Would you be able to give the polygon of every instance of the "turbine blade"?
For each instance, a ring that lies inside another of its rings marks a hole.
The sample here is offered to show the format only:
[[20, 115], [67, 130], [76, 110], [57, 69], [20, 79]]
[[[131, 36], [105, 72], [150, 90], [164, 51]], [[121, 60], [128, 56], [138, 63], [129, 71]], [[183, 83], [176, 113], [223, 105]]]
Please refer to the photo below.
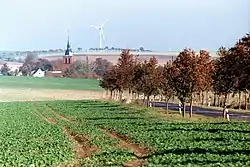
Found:
[[106, 19], [101, 26], [101, 28], [106, 24], [108, 20]]
[[100, 29], [99, 28], [98, 26], [90, 25], [92, 27], [96, 29]]

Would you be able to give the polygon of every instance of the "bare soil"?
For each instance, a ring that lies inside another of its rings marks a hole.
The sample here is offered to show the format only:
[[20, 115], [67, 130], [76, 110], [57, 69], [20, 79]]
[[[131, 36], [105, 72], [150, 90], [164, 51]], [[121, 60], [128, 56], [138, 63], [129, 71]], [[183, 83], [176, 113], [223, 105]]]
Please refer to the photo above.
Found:
[[127, 162], [122, 165], [125, 167], [136, 167], [141, 166], [146, 164], [145, 160], [139, 159], [134, 159], [134, 160]]
[[128, 137], [127, 137], [123, 135], [121, 135], [113, 131], [108, 130], [104, 128], [101, 128], [102, 131], [111, 138], [113, 139], [117, 139], [119, 140], [118, 147], [126, 148], [130, 149], [137, 158], [142, 158], [148, 156], [149, 152], [150, 154], [150, 149], [149, 149], [144, 146], [138, 144], [132, 143], [134, 142], [129, 141]]
[[89, 139], [83, 135], [75, 134], [68, 129], [69, 128], [63, 127], [63, 130], [67, 137], [74, 143], [75, 143], [75, 149], [76, 153], [75, 155], [77, 159], [90, 157], [90, 156], [98, 150], [97, 146], [89, 144]]
[[[116, 64], [119, 57], [120, 57], [119, 53], [118, 55], [106, 55], [102, 54], [98, 55], [87, 55], [84, 54], [80, 55], [74, 56], [74, 60], [83, 61], [85, 61], [87, 56], [88, 56], [89, 61], [94, 61], [97, 59], [95, 58], [100, 58], [100, 57], [109, 61], [114, 64]], [[172, 60], [172, 56], [161, 55], [157, 55], [151, 54], [153, 55], [140, 55], [139, 58], [140, 61], [148, 60], [152, 57], [154, 56], [158, 61], [158, 63], [162, 65], [166, 63], [168, 60]], [[48, 56], [43, 58], [45, 58], [50, 61], [57, 60], [62, 60], [63, 55], [61, 56]]]
[[51, 118], [46, 118], [43, 114], [38, 111], [36, 113], [43, 119], [48, 123], [51, 124], [56, 124], [56, 122]]
[[80, 164], [76, 162], [77, 163], [71, 163], [61, 164], [56, 167], [81, 167], [81, 164]]
[[46, 117], [44, 116], [34, 104], [32, 104], [32, 106], [36, 111], [37, 114], [48, 123], [51, 124], [56, 124], [56, 123], [52, 118]]
[[[69, 163], [65, 164], [61, 164], [56, 167], [80, 167], [81, 165], [80, 161], [78, 161], [82, 158], [86, 158], [89, 157], [98, 150], [98, 147], [94, 145], [91, 145], [89, 144], [90, 138], [81, 134], [73, 133], [75, 132], [70, 131], [70, 129], [66, 127], [62, 127], [62, 129], [67, 138], [73, 143], [74, 143], [75, 156], [76, 162]], [[32, 107], [35, 109], [37, 114], [43, 119], [50, 124], [56, 124], [56, 122], [51, 118], [44, 116], [35, 105], [36, 104], [31, 103]], [[71, 119], [66, 117], [58, 113], [54, 110], [48, 106], [46, 105], [47, 108], [58, 118], [66, 121], [72, 123], [76, 123]]]
[[47, 105], [45, 105], [56, 117], [60, 119], [68, 122], [74, 124], [80, 124], [78, 123], [74, 120], [65, 116], [64, 116], [59, 113], [54, 109], [50, 107]]
[[141, 145], [133, 143], [134, 142], [129, 141], [129, 139], [127, 136], [119, 134], [117, 132], [105, 129], [106, 128], [101, 128], [102, 131], [108, 136], [113, 139], [118, 139], [119, 141], [118, 145], [116, 146], [119, 148], [126, 148], [132, 151], [134, 156], [135, 156], [133, 160], [126, 162], [122, 165], [125, 167], [136, 167], [144, 165], [147, 163], [145, 159], [142, 159], [145, 157], [149, 155], [150, 151], [151, 150]]
[[101, 91], [91, 91], [71, 90], [66, 90], [46, 89], [40, 89], [20, 88], [0, 88], [0, 102], [22, 101], [40, 101], [61, 100], [97, 100], [106, 98], [106, 93]]

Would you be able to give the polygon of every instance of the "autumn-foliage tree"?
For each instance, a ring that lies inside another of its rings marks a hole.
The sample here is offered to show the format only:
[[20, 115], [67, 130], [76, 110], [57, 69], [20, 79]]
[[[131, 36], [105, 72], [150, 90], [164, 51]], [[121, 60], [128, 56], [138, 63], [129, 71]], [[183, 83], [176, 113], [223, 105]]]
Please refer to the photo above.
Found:
[[123, 50], [121, 54], [119, 60], [118, 58], [117, 69], [117, 74], [118, 72], [117, 80], [119, 84], [119, 90], [118, 88], [119, 95], [119, 99], [122, 100], [123, 92], [127, 90], [130, 92], [131, 92], [131, 86], [133, 75], [135, 63], [135, 56], [132, 54], [131, 54], [129, 50]]
[[[236, 45], [228, 49], [221, 47], [217, 53], [219, 57], [213, 61], [208, 51], [202, 50], [197, 53], [190, 49], [185, 49], [177, 56], [175, 60], [167, 62], [164, 66], [159, 66], [156, 58], [153, 57], [140, 63], [138, 56], [133, 55], [127, 50], [123, 50], [117, 64], [105, 72], [101, 81], [100, 80], [100, 85], [107, 90], [111, 91], [112, 96], [114, 92], [119, 92], [121, 100], [123, 91], [127, 91], [133, 94], [144, 95], [144, 100], [147, 99], [147, 107], [151, 96], [160, 95], [164, 96], [166, 100], [166, 109], [169, 100], [174, 96], [175, 96], [181, 101], [183, 109], [182, 114], [183, 118], [185, 116], [186, 104], [188, 101], [190, 104], [190, 109], [189, 116], [192, 117], [192, 107], [195, 95], [199, 94], [199, 100], [203, 106], [205, 99], [205, 94], [207, 95], [209, 91], [213, 91], [218, 97], [223, 96], [223, 116], [226, 117], [225, 109], [227, 106], [227, 101], [229, 94], [233, 92], [241, 95], [241, 91], [245, 93], [245, 108], [247, 108], [247, 98], [250, 88], [250, 37], [249, 33], [236, 43]], [[239, 97], [239, 107], [240, 105], [240, 96]]]
[[7, 64], [6, 62], [5, 65], [4, 63], [0, 70], [1, 74], [5, 76], [10, 76], [10, 69]]
[[65, 78], [66, 77], [89, 78], [97, 78], [102, 77], [106, 70], [108, 70], [112, 65], [112, 63], [105, 59], [100, 58], [96, 58], [96, 60], [94, 61], [90, 61], [88, 57], [88, 55], [85, 60], [82, 61], [78, 60], [74, 61], [74, 63], [67, 68], [65, 70], [65, 66], [63, 66], [63, 62], [55, 62], [54, 60], [53, 64], [57, 70], [58, 69], [63, 70]]
[[111, 92], [110, 93], [110, 99], [113, 99], [114, 95], [114, 93], [115, 91], [120, 89], [120, 86], [118, 80], [118, 67], [115, 65], [113, 66], [105, 72], [101, 80], [100, 81], [99, 85], [107, 91]]
[[105, 59], [101, 58], [95, 58], [97, 59], [93, 62], [95, 66], [94, 72], [99, 76], [103, 76], [106, 70], [109, 70], [107, 69], [111, 68], [112, 64], [111, 62]]
[[165, 97], [166, 109], [168, 112], [168, 107], [169, 101], [171, 98], [175, 96], [175, 92], [172, 86], [171, 87], [170, 73], [168, 73], [169, 67], [170, 69], [172, 64], [170, 61], [168, 62], [164, 65], [164, 67], [159, 66], [158, 71], [159, 71], [158, 74], [161, 78], [160, 87], [160, 94], [164, 96]]
[[235, 70], [234, 68], [235, 58], [232, 53], [231, 55], [229, 50], [223, 47], [222, 47], [218, 50], [218, 54], [220, 57], [216, 60], [215, 65], [215, 69], [213, 77], [213, 86], [214, 90], [218, 95], [222, 95], [224, 97], [223, 104], [223, 117], [225, 118], [226, 116], [225, 109], [227, 106], [226, 101], [227, 103], [228, 95], [234, 90], [235, 84]]
[[158, 93], [159, 93], [159, 89], [161, 82], [160, 84], [160, 79], [161, 79], [157, 72], [157, 65], [158, 63], [156, 58], [154, 57], [153, 57], [148, 60], [150, 61], [145, 61], [141, 64], [142, 74], [141, 78], [139, 78], [139, 83], [141, 83], [141, 90], [144, 95], [147, 99], [147, 106], [149, 106], [149, 100], [150, 96], [155, 95]]
[[172, 65], [167, 71], [169, 74], [169, 83], [171, 87], [175, 90], [176, 94], [176, 95], [181, 102], [183, 107], [182, 116], [184, 117], [185, 115], [186, 103], [189, 99], [190, 103], [190, 117], [192, 117], [192, 109], [193, 95], [197, 88], [197, 77], [198, 79], [197, 72], [197, 59], [196, 55], [194, 51], [190, 49], [184, 49], [177, 57], [173, 62]]
[[250, 34], [247, 34], [247, 35], [241, 38], [236, 44], [233, 49], [232, 54], [236, 57], [238, 61], [235, 62], [235, 68], [236, 72], [237, 82], [235, 90], [239, 92], [239, 109], [241, 106], [241, 92], [244, 92], [245, 94], [245, 107], [243, 108], [247, 109], [247, 95], [250, 89]]
[[35, 63], [35, 65], [32, 70], [36, 70], [35, 71], [39, 69], [40, 69], [44, 71], [52, 71], [53, 70], [53, 66], [51, 62], [46, 59], [38, 59]]
[[218, 51], [218, 55], [220, 56], [215, 62], [215, 69], [213, 77], [213, 87], [215, 91], [218, 95], [223, 95], [224, 99], [223, 100], [223, 117], [226, 117], [225, 108], [228, 107], [227, 102], [229, 94], [233, 92], [233, 93], [237, 93], [239, 94], [239, 98], [238, 103], [240, 109], [241, 105], [241, 93], [244, 92], [245, 94], [245, 108], [247, 108], [247, 92], [249, 89], [250, 75], [250, 54], [249, 50], [250, 39], [249, 34], [248, 34], [237, 42], [234, 46], [228, 49], [221, 47]]
[[[138, 95], [143, 94], [143, 85], [142, 78], [144, 75], [145, 74], [143, 69], [142, 67], [142, 63], [140, 62], [136, 62], [133, 70], [133, 76], [131, 81], [130, 88], [132, 92], [132, 94], [136, 94]], [[134, 100], [134, 98], [132, 95], [132, 99]]]
[[196, 71], [196, 82], [197, 90], [199, 94], [200, 96], [201, 94], [201, 102], [202, 106], [204, 103], [204, 95], [205, 91], [207, 94], [209, 90], [210, 92], [212, 88], [212, 75], [214, 68], [213, 62], [211, 56], [210, 56], [208, 51], [204, 50], [201, 50], [198, 55], [197, 59], [198, 59]]

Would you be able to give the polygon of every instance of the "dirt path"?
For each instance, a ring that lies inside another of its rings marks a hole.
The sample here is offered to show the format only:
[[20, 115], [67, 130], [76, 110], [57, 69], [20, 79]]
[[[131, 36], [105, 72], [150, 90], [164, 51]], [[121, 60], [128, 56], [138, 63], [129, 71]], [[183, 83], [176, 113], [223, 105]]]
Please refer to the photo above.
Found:
[[72, 90], [42, 89], [21, 88], [0, 88], [0, 102], [24, 101], [39, 101], [60, 100], [94, 100], [105, 99], [106, 95], [105, 91], [96, 91]]
[[[143, 158], [148, 156], [151, 151], [151, 150], [142, 145], [131, 142], [127, 136], [119, 134], [117, 132], [105, 129], [106, 128], [99, 128], [102, 132], [112, 139], [116, 139], [120, 142], [115, 146], [118, 148], [125, 148], [131, 150], [133, 154], [133, 158], [131, 161], [125, 162], [124, 161], [123, 167], [134, 167], [141, 166], [147, 163], [147, 161]], [[94, 145], [90, 145], [89, 142], [90, 142], [90, 138], [83, 135], [78, 134], [71, 132], [69, 128], [67, 127], [62, 127], [62, 129], [66, 137], [73, 143], [74, 143], [75, 157], [76, 158], [78, 162], [80, 162], [80, 159], [89, 157], [91, 156], [98, 151], [98, 147]], [[58, 119], [71, 123], [75, 125], [79, 125], [83, 123], [76, 122], [76, 121], [61, 114], [57, 111], [46, 104], [47, 105], [45, 105], [49, 112], [53, 113]], [[58, 167], [66, 167], [70, 166], [77, 167], [79, 166], [79, 163], [75, 163], [74, 164], [66, 165], [61, 165]], [[42, 115], [42, 117], [46, 120], [51, 123], [51, 120]], [[34, 107], [36, 106], [33, 103]]]
[[[133, 160], [124, 163], [123, 166], [126, 167], [132, 167], [141, 166], [146, 163], [146, 159], [145, 161], [143, 158], [148, 156], [150, 152], [150, 149], [138, 144], [134, 144], [133, 142], [130, 142], [128, 137], [119, 134], [114, 131], [111, 131], [104, 128], [100, 128], [101, 131], [112, 139], [116, 139], [119, 141], [116, 147], [119, 148], [125, 148], [131, 150], [133, 153]], [[90, 156], [98, 150], [97, 146], [92, 146], [88, 144], [89, 142], [89, 138], [84, 137], [84, 136], [71, 133], [68, 128], [64, 127], [63, 130], [68, 137], [72, 142], [76, 143], [75, 149], [76, 151], [76, 158], [85, 158]], [[68, 122], [77, 125], [83, 124], [75, 121], [59, 113], [59, 112], [47, 105], [46, 106], [50, 112], [51, 111], [57, 118]]]
[[75, 155], [77, 159], [85, 158], [89, 157], [98, 150], [97, 146], [89, 144], [89, 139], [85, 136], [77, 134], [74, 133], [69, 130], [69, 128], [63, 127], [63, 130], [67, 137], [74, 143], [75, 143], [75, 147], [76, 153]]
[[46, 104], [47, 105], [45, 105], [47, 109], [51, 112], [58, 118], [67, 122], [74, 124], [79, 124], [79, 123], [72, 119], [62, 115], [57, 111]]
[[[65, 164], [61, 164], [56, 167], [80, 167], [81, 165], [81, 159], [84, 158], [90, 157], [93, 154], [98, 151], [98, 147], [94, 145], [91, 145], [89, 144], [90, 138], [85, 136], [81, 134], [73, 133], [69, 128], [65, 127], [61, 127], [63, 132], [70, 142], [71, 141], [74, 145], [74, 149], [76, 162], [69, 163]], [[31, 103], [32, 106], [35, 110], [38, 115], [48, 123], [51, 124], [56, 125], [57, 123], [51, 118], [49, 118], [42, 114], [39, 110], [34, 103]], [[49, 107], [47, 106], [48, 111], [52, 112], [57, 118], [74, 124], [77, 123], [70, 119], [58, 113]]]
[[137, 144], [134, 143], [129, 141], [128, 137], [121, 135], [115, 132], [116, 131], [111, 131], [104, 128], [100, 128], [102, 132], [103, 132], [108, 136], [113, 139], [117, 139], [119, 142], [117, 146], [119, 148], [125, 148], [131, 150], [134, 156], [134, 159], [128, 162], [126, 162], [122, 165], [125, 167], [132, 167], [141, 166], [147, 163], [145, 159], [142, 158], [149, 156], [150, 151], [151, 150], [141, 145]]
[[48, 123], [51, 124], [55, 125], [56, 123], [53, 119], [49, 117], [45, 117], [33, 103], [31, 104], [34, 109], [35, 109], [36, 113], [37, 114], [44, 120]]
[[146, 164], [147, 162], [145, 160], [141, 159], [135, 159], [128, 162], [125, 162], [123, 165], [123, 167], [138, 167]]

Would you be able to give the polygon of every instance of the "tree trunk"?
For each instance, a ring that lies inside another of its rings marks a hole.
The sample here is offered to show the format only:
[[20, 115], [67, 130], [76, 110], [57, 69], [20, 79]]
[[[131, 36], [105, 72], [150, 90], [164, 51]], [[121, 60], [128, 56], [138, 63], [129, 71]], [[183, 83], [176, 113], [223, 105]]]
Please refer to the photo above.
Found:
[[213, 106], [216, 106], [216, 93], [214, 93], [214, 99]]
[[146, 101], [145, 97], [145, 94], [143, 94], [143, 105], [145, 105], [145, 99]]
[[110, 93], [110, 98], [112, 101], [113, 95], [113, 90], [111, 90]]
[[227, 106], [226, 104], [228, 95], [226, 92], [224, 96], [223, 107], [223, 118], [227, 119], [226, 118], [226, 114], [225, 110]]
[[163, 101], [163, 95], [160, 95], [160, 102]]
[[245, 92], [245, 110], [249, 109], [248, 108], [247, 103], [248, 105], [247, 98], [247, 92]]
[[140, 95], [141, 94], [137, 93], [137, 97], [136, 97], [139, 101], [140, 99]]
[[108, 99], [109, 92], [110, 91], [106, 90], [106, 99]]
[[131, 96], [131, 101], [134, 101], [135, 99], [135, 95], [132, 91]]
[[186, 102], [182, 102], [183, 109], [182, 110], [182, 117], [185, 117], [186, 107]]
[[238, 108], [240, 111], [241, 107], [241, 91], [239, 91], [239, 95], [238, 104]]
[[199, 92], [199, 94], [198, 98], [199, 104], [202, 104], [201, 96], [201, 92]]
[[191, 95], [190, 102], [190, 106], [189, 117], [192, 118], [192, 116], [193, 110], [192, 112], [193, 106], [193, 95]]
[[147, 94], [147, 103], [146, 101], [147, 105], [147, 109], [149, 106], [149, 96]]
[[217, 101], [218, 99], [217, 103], [218, 101], [217, 106], [220, 107], [220, 95], [218, 95], [218, 98]]
[[113, 91], [113, 93], [112, 97], [113, 95], [112, 99], [116, 100], [116, 95], [117, 97], [116, 91]]
[[204, 103], [204, 93], [203, 90], [201, 95], [202, 97], [202, 102], [201, 104], [203, 107]]
[[122, 101], [122, 97], [123, 93], [122, 91], [119, 91], [119, 100]]

